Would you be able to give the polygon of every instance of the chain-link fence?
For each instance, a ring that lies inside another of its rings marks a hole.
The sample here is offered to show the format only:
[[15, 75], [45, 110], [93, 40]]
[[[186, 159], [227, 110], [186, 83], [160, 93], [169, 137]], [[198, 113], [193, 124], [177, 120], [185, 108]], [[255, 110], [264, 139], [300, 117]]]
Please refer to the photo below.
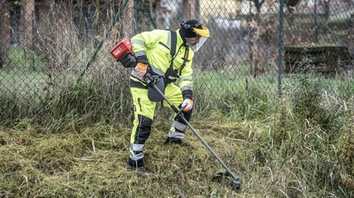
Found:
[[[200, 96], [197, 105], [204, 108], [210, 107], [210, 101], [218, 100], [223, 94], [243, 92], [249, 94], [252, 90], [255, 94], [264, 90], [271, 97], [277, 98], [292, 91], [289, 87], [293, 76], [311, 73], [313, 77], [327, 80], [326, 88], [330, 90], [342, 83], [352, 84], [354, 45], [354, 0], [289, 0], [285, 1], [267, 0], [225, 0], [221, 1], [203, 0], [156, 0], [74, 1], [20, 0], [0, 0], [0, 27], [1, 40], [0, 63], [1, 118], [18, 118], [31, 116], [44, 112], [51, 112], [50, 115], [64, 116], [72, 112], [78, 112], [84, 114], [103, 112], [109, 117], [115, 117], [128, 111], [130, 104], [127, 89], [128, 72], [114, 62], [109, 52], [114, 43], [125, 36], [131, 36], [138, 32], [156, 29], [176, 29], [181, 21], [190, 18], [199, 18], [210, 28], [211, 36], [206, 46], [196, 53], [194, 63], [195, 92]], [[351, 96], [354, 88], [348, 85], [344, 92]], [[85, 86], [78, 91], [77, 85], [84, 82]], [[282, 6], [279, 2], [284, 4], [283, 15], [278, 7]], [[226, 110], [234, 105], [229, 103], [224, 106]]]

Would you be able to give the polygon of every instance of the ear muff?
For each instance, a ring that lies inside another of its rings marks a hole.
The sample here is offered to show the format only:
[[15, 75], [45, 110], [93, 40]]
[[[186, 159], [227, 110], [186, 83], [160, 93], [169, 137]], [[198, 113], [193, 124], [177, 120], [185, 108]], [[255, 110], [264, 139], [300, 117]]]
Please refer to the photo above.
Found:
[[184, 21], [179, 25], [184, 29], [191, 29], [192, 27], [192, 26]]

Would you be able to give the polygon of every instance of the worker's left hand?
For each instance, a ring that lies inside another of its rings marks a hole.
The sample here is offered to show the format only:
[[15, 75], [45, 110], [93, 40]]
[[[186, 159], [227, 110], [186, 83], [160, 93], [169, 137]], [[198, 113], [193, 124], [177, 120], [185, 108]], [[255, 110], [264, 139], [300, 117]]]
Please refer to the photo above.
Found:
[[123, 66], [127, 68], [135, 67], [137, 63], [136, 60], [135, 56], [129, 53], [130, 54], [126, 54], [120, 61]]
[[193, 100], [189, 98], [186, 98], [182, 103], [181, 107], [184, 112], [188, 112], [192, 110], [193, 106]]

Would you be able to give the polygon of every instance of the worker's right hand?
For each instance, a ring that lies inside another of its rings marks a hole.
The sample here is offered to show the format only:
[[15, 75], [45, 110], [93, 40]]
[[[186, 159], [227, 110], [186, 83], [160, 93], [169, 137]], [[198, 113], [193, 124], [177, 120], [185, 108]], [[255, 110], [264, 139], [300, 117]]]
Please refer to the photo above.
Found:
[[140, 63], [141, 62], [137, 63], [137, 64], [134, 69], [135, 70], [135, 74], [136, 74], [138, 78], [143, 79], [144, 79], [144, 77], [146, 74], [148, 69], [148, 65], [144, 63]]
[[181, 109], [185, 112], [188, 112], [192, 110], [193, 106], [193, 100], [189, 98], [188, 98], [184, 99], [184, 100], [181, 105]]

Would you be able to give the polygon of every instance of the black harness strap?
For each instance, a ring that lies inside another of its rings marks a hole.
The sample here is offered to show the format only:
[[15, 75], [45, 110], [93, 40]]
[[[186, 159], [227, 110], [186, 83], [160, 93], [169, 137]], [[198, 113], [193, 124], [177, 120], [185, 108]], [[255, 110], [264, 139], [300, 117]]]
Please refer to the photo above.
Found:
[[[170, 53], [172, 58], [171, 61], [170, 66], [168, 69], [169, 72], [166, 73], [165, 78], [168, 78], [168, 75], [172, 74], [174, 70], [173, 69], [173, 62], [179, 52], [179, 51], [183, 45], [183, 44], [180, 46], [179, 47], [176, 55], [177, 43], [177, 33], [174, 31], [170, 31], [171, 33], [171, 46]], [[182, 71], [186, 65], [187, 61], [188, 63], [189, 47], [186, 47], [185, 51], [184, 52], [183, 58], [183, 62], [179, 71], [180, 72], [175, 73], [175, 75], [181, 75]]]
[[171, 63], [172, 62], [173, 62], [175, 56], [177, 43], [177, 35], [175, 31], [171, 31], [171, 48], [170, 52], [172, 59]]
[[183, 61], [183, 65], [182, 63], [179, 73], [180, 76], [181, 74], [181, 73], [184, 68], [186, 64], [186, 62], [188, 62], [189, 48], [188, 46], [185, 50]]
[[[176, 57], [179, 52], [179, 51], [183, 45], [183, 43], [178, 49], [176, 54], [177, 42], [177, 35], [175, 31], [170, 31], [171, 33], [171, 40], [170, 53], [172, 58], [170, 64], [169, 69], [168, 67], [166, 74], [165, 72], [165, 76], [166, 84], [167, 84], [171, 82], [175, 82], [181, 73], [185, 66], [187, 61], [188, 61], [189, 49], [189, 47], [186, 47], [184, 54], [183, 62], [179, 71], [173, 69], [173, 65], [175, 57]], [[170, 79], [173, 78], [175, 79]]]

